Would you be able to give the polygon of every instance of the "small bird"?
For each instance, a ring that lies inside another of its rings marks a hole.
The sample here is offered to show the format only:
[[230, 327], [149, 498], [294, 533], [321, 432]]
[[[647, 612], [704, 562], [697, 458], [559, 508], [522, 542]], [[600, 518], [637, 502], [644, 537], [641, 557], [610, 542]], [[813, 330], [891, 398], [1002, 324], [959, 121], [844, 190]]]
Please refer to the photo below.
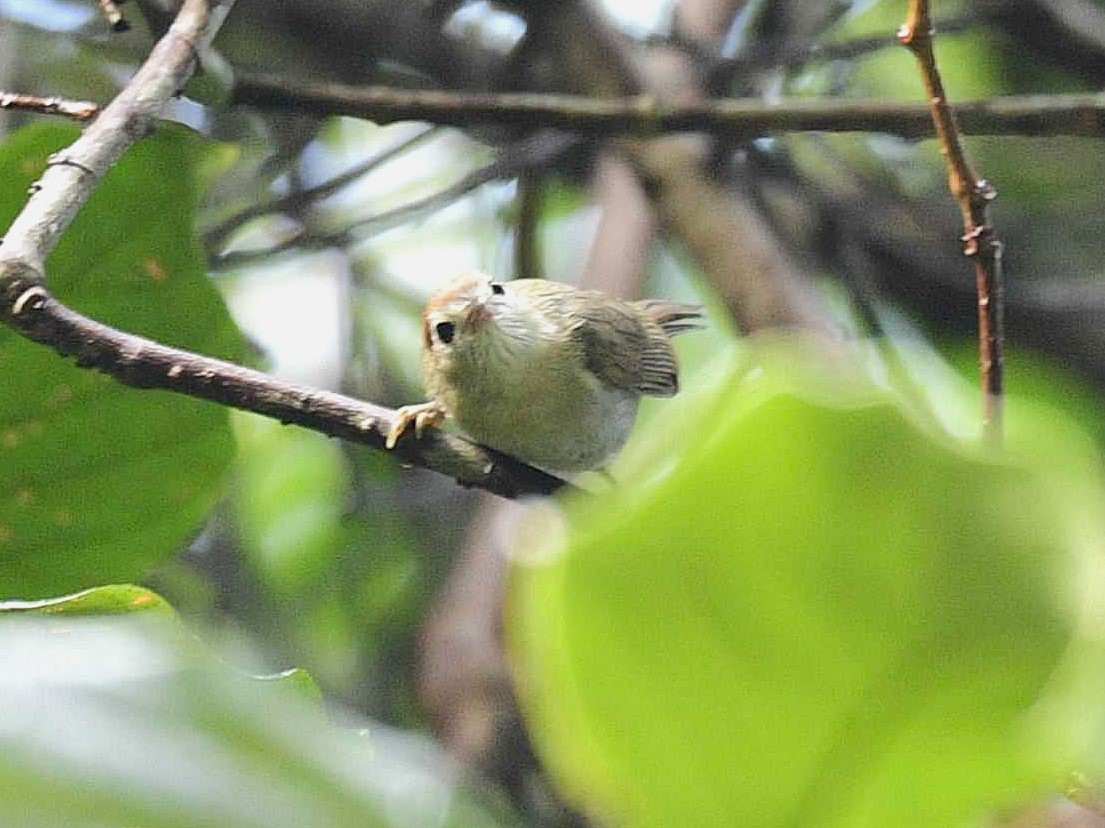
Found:
[[641, 395], [671, 396], [678, 392], [678, 368], [670, 337], [700, 327], [700, 308], [661, 300], [625, 301], [597, 291], [580, 290], [556, 281], [529, 279], [500, 282], [478, 272], [464, 272], [431, 296], [423, 315], [423, 374], [430, 402], [402, 407], [385, 443], [391, 449], [413, 421], [417, 435], [451, 417], [462, 431], [479, 443], [550, 472], [572, 474], [605, 466], [624, 445], [633, 425]]

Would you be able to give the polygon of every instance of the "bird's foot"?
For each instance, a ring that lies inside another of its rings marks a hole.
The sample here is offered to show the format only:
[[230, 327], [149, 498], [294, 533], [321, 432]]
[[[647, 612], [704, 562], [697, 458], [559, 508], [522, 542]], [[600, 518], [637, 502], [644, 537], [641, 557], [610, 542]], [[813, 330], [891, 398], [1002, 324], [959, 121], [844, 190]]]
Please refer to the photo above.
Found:
[[446, 417], [446, 412], [437, 401], [432, 400], [424, 403], [403, 406], [397, 410], [395, 420], [387, 435], [385, 444], [387, 449], [393, 449], [401, 436], [405, 433], [412, 422], [414, 423], [416, 436], [420, 438], [426, 428], [435, 428], [441, 425]]

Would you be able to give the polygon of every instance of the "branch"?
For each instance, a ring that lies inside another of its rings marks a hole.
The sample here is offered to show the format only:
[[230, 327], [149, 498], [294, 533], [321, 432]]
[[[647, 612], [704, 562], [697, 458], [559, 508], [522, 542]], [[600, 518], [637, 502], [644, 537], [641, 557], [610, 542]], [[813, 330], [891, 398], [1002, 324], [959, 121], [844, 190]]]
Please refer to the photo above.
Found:
[[56, 97], [41, 97], [0, 90], [0, 109], [10, 109], [21, 110], [46, 115], [58, 115], [80, 121], [85, 122], [93, 120], [99, 113], [99, 107], [94, 103], [86, 101], [72, 101]]
[[285, 195], [257, 203], [226, 219], [203, 233], [205, 245], [210, 251], [219, 248], [234, 231], [255, 218], [285, 211], [292, 212], [315, 201], [321, 201], [360, 178], [369, 174], [395, 158], [409, 151], [435, 135], [434, 128], [427, 127], [380, 153], [359, 163], [350, 169], [316, 186], [293, 191]]
[[[78, 314], [51, 297], [43, 286], [23, 284], [20, 292], [10, 290], [0, 297], [0, 317], [27, 337], [75, 359], [80, 366], [98, 369], [131, 387], [164, 389], [263, 415], [381, 450], [396, 415], [392, 410], [337, 394], [281, 381], [262, 373], [220, 360], [200, 356], [119, 331]], [[453, 477], [461, 485], [479, 487], [507, 498], [526, 494], [548, 494], [568, 484], [558, 478], [457, 437], [431, 430], [419, 438], [405, 436], [393, 452], [402, 460]]]
[[346, 226], [333, 232], [313, 233], [300, 232], [267, 247], [242, 250], [233, 250], [217, 257], [214, 263], [221, 268], [237, 267], [293, 250], [314, 249], [345, 246], [353, 241], [391, 228], [413, 216], [442, 209], [473, 190], [490, 182], [514, 177], [527, 170], [541, 168], [554, 162], [577, 145], [578, 139], [570, 135], [547, 131], [540, 132], [502, 150], [491, 163], [475, 170], [449, 186], [385, 211], [349, 222]]
[[[705, 84], [710, 90], [723, 90], [731, 87], [733, 83], [770, 71], [796, 72], [820, 64], [851, 61], [870, 56], [882, 50], [900, 45], [893, 36], [885, 34], [851, 37], [847, 39], [809, 42], [808, 37], [796, 42], [780, 42], [743, 41], [735, 54], [719, 57], [710, 44], [724, 42], [728, 30], [711, 28], [697, 31], [676, 31], [668, 42], [686, 51], [697, 63], [708, 67]], [[958, 15], [939, 20], [939, 27], [942, 33], [962, 33], [997, 20], [1003, 3], [1008, 6], [1007, 0], [995, 0], [994, 6], [978, 1]], [[733, 15], [729, 15], [724, 26], [729, 26]], [[677, 20], [691, 19], [683, 14]]]
[[8, 231], [0, 248], [0, 291], [12, 278], [27, 278], [30, 273], [41, 282], [44, 278], [44, 261], [105, 174], [133, 144], [152, 130], [165, 103], [180, 89], [191, 74], [196, 58], [196, 45], [205, 34], [210, 21], [210, 3], [205, 0], [186, 0], [169, 31], [155, 46], [148, 59], [125, 88], [71, 146], [53, 156], [42, 178], [32, 189], [31, 197]]
[[[237, 365], [188, 353], [110, 328], [78, 314], [54, 299], [45, 288], [45, 259], [108, 170], [153, 127], [163, 107], [186, 82], [196, 61], [196, 45], [205, 42], [220, 18], [213, 6], [228, 0], [186, 0], [173, 23], [134, 78], [75, 143], [55, 156], [0, 244], [0, 319], [23, 335], [77, 361], [80, 366], [101, 369], [123, 383], [137, 388], [160, 388], [237, 407], [382, 449], [395, 412], [335, 394], [285, 383]], [[456, 437], [435, 433], [401, 441], [395, 453], [403, 460], [452, 476], [464, 485], [477, 486], [508, 497], [526, 493], [548, 493], [565, 485], [561, 480]]]
[[102, 13], [114, 32], [120, 33], [129, 31], [130, 26], [119, 9], [116, 0], [97, 0]]
[[917, 58], [929, 98], [932, 118], [948, 169], [949, 187], [959, 203], [964, 223], [964, 252], [971, 260], [975, 269], [978, 308], [980, 359], [984, 400], [983, 424], [985, 435], [994, 442], [1001, 441], [1004, 375], [1003, 336], [1004, 289], [1001, 266], [1002, 247], [989, 217], [989, 205], [997, 196], [994, 186], [978, 176], [966, 156], [955, 116], [950, 107], [935, 60], [933, 49], [934, 30], [927, 0], [910, 0], [907, 18], [898, 35], [900, 40]]
[[[414, 119], [453, 127], [508, 126], [530, 131], [549, 127], [594, 137], [621, 135], [652, 137], [673, 132], [699, 132], [751, 139], [771, 133], [803, 131], [846, 132], [875, 132], [913, 139], [931, 137], [931, 113], [926, 105], [842, 100], [796, 100], [770, 104], [758, 99], [729, 98], [686, 103], [664, 101], [649, 95], [609, 98], [533, 93], [512, 94], [472, 93], [304, 82], [287, 78], [240, 72], [231, 94], [231, 103], [266, 109], [358, 117], [382, 124]], [[1105, 137], [1105, 93], [1042, 96], [1009, 96], [965, 103], [957, 107], [961, 123], [968, 133], [993, 135]]]

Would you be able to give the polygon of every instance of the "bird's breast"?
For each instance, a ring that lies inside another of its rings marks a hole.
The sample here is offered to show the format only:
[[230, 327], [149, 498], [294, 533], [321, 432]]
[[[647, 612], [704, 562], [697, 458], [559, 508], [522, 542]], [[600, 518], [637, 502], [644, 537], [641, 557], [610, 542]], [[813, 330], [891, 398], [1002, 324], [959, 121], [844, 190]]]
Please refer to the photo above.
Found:
[[605, 385], [586, 369], [570, 342], [543, 341], [512, 350], [506, 355], [485, 352], [478, 360], [455, 362], [450, 392], [437, 395], [463, 431], [479, 442], [551, 471], [576, 472], [602, 465], [624, 444], [636, 414], [637, 395]]

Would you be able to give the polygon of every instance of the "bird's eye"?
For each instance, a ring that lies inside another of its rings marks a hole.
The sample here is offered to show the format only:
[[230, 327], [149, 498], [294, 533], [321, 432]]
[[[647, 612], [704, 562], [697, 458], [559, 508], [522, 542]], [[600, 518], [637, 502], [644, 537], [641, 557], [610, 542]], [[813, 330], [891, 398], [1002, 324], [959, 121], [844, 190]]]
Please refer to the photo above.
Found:
[[440, 342], [444, 344], [450, 344], [454, 338], [456, 331], [456, 325], [452, 322], [439, 322], [434, 327], [435, 334]]
[[503, 295], [505, 292], [504, 286], [498, 282], [491, 282], [490, 287], [492, 294], [497, 295]]

